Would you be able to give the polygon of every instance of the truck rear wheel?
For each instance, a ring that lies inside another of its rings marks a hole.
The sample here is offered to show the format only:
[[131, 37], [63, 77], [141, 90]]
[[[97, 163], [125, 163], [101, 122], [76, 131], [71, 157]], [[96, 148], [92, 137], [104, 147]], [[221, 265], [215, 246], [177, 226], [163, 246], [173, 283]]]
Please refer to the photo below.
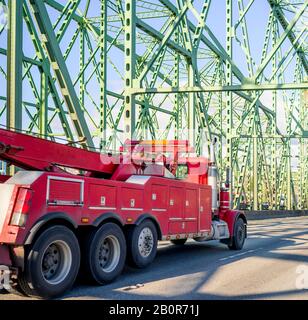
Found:
[[91, 234], [88, 240], [86, 252], [86, 271], [96, 283], [101, 285], [109, 283], [116, 279], [122, 272], [125, 265], [126, 255], [126, 245], [124, 233], [118, 225], [111, 223], [109, 223], [104, 225], [98, 230]]
[[78, 274], [80, 263], [80, 250], [78, 240], [71, 230], [63, 226], [56, 226], [48, 229], [42, 233], [27, 251], [25, 261], [25, 269], [18, 281], [21, 289], [26, 295], [38, 297], [47, 299], [56, 297], [71, 289], [75, 281]]
[[187, 241], [187, 239], [178, 239], [176, 240], [171, 240], [171, 243], [175, 245], [181, 246], [185, 245], [185, 244]]
[[234, 228], [234, 234], [232, 240], [232, 244], [228, 246], [230, 250], [242, 250], [243, 247], [245, 242], [246, 236], [246, 227], [245, 223], [243, 219], [239, 218], [236, 222]]
[[136, 267], [141, 269], [146, 267], [152, 263], [156, 256], [157, 250], [158, 236], [156, 227], [151, 220], [144, 220], [140, 225], [136, 226], [129, 230], [128, 235], [127, 243], [128, 247], [128, 257], [127, 261], [130, 266]]

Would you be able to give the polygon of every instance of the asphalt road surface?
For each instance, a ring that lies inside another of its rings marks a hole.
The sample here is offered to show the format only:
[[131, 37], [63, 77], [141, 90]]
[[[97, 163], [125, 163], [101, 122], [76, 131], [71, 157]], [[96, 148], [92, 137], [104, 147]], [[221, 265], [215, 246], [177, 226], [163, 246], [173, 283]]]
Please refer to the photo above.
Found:
[[[308, 217], [300, 217], [249, 222], [249, 238], [246, 243], [244, 250], [240, 252], [229, 251], [227, 247], [217, 242], [199, 244], [193, 241], [189, 242], [183, 247], [174, 246], [167, 242], [160, 243], [157, 257], [154, 263], [146, 270], [138, 270], [127, 268], [119, 279], [113, 284], [101, 287], [88, 286], [79, 282], [63, 299], [110, 299], [114, 300], [139, 299], [187, 300], [194, 299], [200, 300], [235, 299], [303, 299], [308, 300], [308, 290], [303, 288], [308, 285]], [[0, 295], [0, 300], [13, 300], [26, 298], [7, 294]]]

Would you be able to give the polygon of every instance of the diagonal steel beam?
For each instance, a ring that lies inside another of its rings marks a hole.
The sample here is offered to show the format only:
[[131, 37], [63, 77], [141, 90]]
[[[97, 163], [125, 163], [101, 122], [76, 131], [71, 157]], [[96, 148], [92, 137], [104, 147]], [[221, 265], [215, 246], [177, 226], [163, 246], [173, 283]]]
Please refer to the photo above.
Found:
[[[138, 18], [136, 18], [136, 23], [137, 27], [145, 32], [160, 42], [162, 42], [163, 41], [165, 36], [161, 33], [146, 23], [142, 20]], [[191, 58], [191, 53], [187, 50], [179, 45], [173, 41], [169, 39], [166, 43], [166, 46], [182, 55], [187, 58]]]
[[141, 85], [141, 83], [158, 58], [161, 52], [165, 46], [170, 40], [170, 39], [181, 22], [184, 16], [185, 16], [189, 9], [189, 5], [194, 1], [192, 0], [188, 0], [188, 1], [181, 10], [179, 10], [176, 16], [176, 18], [172, 26], [164, 36], [159, 45], [159, 46], [151, 59], [147, 64], [146, 68], [143, 71], [138, 78], [138, 81]]
[[[65, 111], [64, 112], [60, 97], [58, 95], [57, 89], [51, 73], [49, 64], [47, 60], [43, 49], [39, 40], [39, 37], [36, 30], [34, 26], [34, 22], [30, 13], [30, 10], [25, 2], [23, 7], [24, 13], [24, 19], [33, 44], [36, 52], [36, 55], [38, 59], [40, 64], [38, 65], [41, 70], [41, 73], [47, 77], [48, 83], [49, 88], [51, 96], [58, 111], [59, 117], [66, 137], [70, 142], [74, 141], [73, 135], [68, 122]], [[37, 62], [37, 60], [33, 60]]]
[[47, 11], [43, 0], [30, 0], [30, 2], [41, 37], [42, 43], [48, 55], [51, 62], [51, 66], [54, 71], [67, 107], [77, 135], [80, 140], [83, 148], [94, 148], [94, 144], [77, 95], [76, 93], [67, 67], [55, 34]]
[[[62, 12], [63, 11], [65, 7], [61, 4], [54, 0], [44, 0], [44, 2], [54, 9], [60, 12]], [[108, 34], [107, 37], [107, 41], [115, 46], [115, 47], [124, 52], [125, 51], [124, 44], [117, 41], [112, 37]], [[76, 12], [72, 14], [72, 19], [79, 24], [82, 24], [88, 21], [83, 17], [79, 15]], [[100, 30], [97, 26], [87, 23], [87, 27], [89, 27], [95, 36], [100, 37]], [[165, 79], [167, 75], [165, 75], [160, 72], [158, 74], [160, 79]], [[168, 79], [165, 80], [168, 85], [172, 85], [172, 82]], [[142, 57], [136, 54], [136, 58], [138, 61], [142, 59]], [[150, 69], [153, 71], [154, 69], [155, 68]]]
[[[292, 30], [288, 33], [288, 37], [293, 46], [297, 53], [300, 59], [307, 74], [308, 74], [308, 63], [305, 52], [296, 36], [294, 32]], [[283, 29], [286, 31], [290, 23], [289, 22], [285, 16], [282, 9], [277, 0], [268, 0], [269, 3], [277, 20], [279, 21]], [[308, 3], [306, 0], [306, 8]]]
[[284, 32], [279, 39], [276, 44], [268, 55], [267, 57], [259, 67], [254, 77], [254, 80], [257, 81], [258, 79], [264, 71], [278, 50], [279, 50], [286, 39], [290, 34], [298, 21], [302, 15], [303, 15], [307, 8], [308, 4], [308, 0], [305, 0], [305, 2], [302, 6], [298, 11], [295, 16], [292, 20], [287, 26]]
[[[201, 31], [200, 36], [200, 41], [210, 49], [225, 63], [228, 61], [232, 64], [232, 70], [234, 74], [240, 81], [244, 81], [245, 77], [238, 67], [235, 64], [228, 55], [226, 51], [219, 41], [207, 26], [205, 24], [204, 28], [209, 35], [212, 40], [211, 42]], [[158, 0], [167, 7], [174, 15], [178, 16], [179, 12], [178, 8], [171, 2], [168, 0]], [[188, 21], [188, 26], [190, 30], [194, 33], [198, 32], [197, 31], [197, 27], [190, 21]]]

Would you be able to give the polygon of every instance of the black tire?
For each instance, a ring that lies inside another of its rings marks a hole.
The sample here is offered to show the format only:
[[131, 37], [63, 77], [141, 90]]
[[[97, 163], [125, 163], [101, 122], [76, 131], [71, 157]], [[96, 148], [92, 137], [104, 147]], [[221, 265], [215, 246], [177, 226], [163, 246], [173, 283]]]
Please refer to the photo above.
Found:
[[91, 280], [100, 285], [111, 283], [121, 274], [125, 266], [126, 254], [126, 240], [122, 229], [117, 225], [113, 223], [107, 223], [91, 234], [87, 242], [87, 247], [85, 253], [85, 270], [87, 274], [89, 274]]
[[[145, 268], [151, 264], [155, 258], [157, 253], [158, 236], [156, 227], [151, 220], [145, 220], [139, 225], [132, 228], [128, 231], [127, 238], [128, 253], [127, 258], [127, 262], [130, 266], [135, 267], [141, 269]], [[141, 246], [139, 242], [144, 242]]]
[[236, 222], [234, 228], [234, 234], [232, 240], [232, 244], [228, 246], [230, 250], [235, 250], [237, 251], [242, 250], [245, 242], [246, 236], [246, 225], [243, 219], [239, 218]]
[[175, 240], [171, 240], [171, 243], [178, 246], [182, 246], [186, 244], [187, 240], [188, 239], [179, 239]]
[[77, 277], [80, 265], [80, 250], [78, 241], [74, 233], [66, 227], [62, 226], [54, 226], [44, 231], [29, 248], [26, 248], [25, 269], [19, 278], [18, 283], [21, 290], [28, 296], [46, 299], [50, 299], [58, 297], [71, 289]]

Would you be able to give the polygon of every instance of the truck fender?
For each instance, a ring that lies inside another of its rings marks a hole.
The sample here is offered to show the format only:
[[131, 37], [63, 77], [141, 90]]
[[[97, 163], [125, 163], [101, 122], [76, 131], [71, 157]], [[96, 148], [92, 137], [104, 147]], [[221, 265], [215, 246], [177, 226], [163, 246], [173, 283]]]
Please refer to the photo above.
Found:
[[148, 214], [144, 214], [140, 216], [139, 217], [134, 224], [138, 226], [144, 221], [148, 219], [153, 221], [156, 226], [158, 234], [158, 239], [161, 240], [162, 238], [162, 233], [159, 222], [158, 221], [156, 217], [152, 215]]
[[[230, 210], [225, 216], [223, 219], [228, 225], [231, 238], [233, 237], [234, 229], [235, 224], [238, 219], [243, 219], [246, 225], [248, 224], [247, 219], [244, 213], [237, 211]], [[247, 227], [246, 229], [246, 238], [247, 236]]]
[[49, 222], [53, 220], [61, 220], [65, 221], [75, 229], [79, 228], [78, 227], [78, 224], [66, 214], [62, 212], [56, 212], [54, 213], [50, 213], [41, 217], [31, 229], [28, 234], [26, 238], [25, 245], [30, 245], [41, 228]]
[[124, 226], [124, 223], [120, 216], [114, 213], [104, 213], [94, 221], [92, 225], [95, 227], [97, 227], [105, 221], [108, 220], [115, 220], [122, 226]]

